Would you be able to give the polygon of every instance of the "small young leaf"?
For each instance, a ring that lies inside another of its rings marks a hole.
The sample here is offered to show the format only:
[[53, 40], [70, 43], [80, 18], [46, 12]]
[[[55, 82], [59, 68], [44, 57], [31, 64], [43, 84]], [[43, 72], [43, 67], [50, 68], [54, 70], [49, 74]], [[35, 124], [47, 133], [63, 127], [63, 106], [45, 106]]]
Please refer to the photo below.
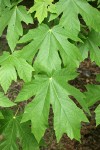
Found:
[[100, 123], [100, 104], [96, 109], [95, 111], [96, 115], [96, 125], [98, 126]]
[[100, 51], [99, 47], [100, 45], [99, 41], [100, 37], [100, 33], [94, 32], [96, 31], [91, 31], [88, 37], [84, 42], [85, 43], [80, 45], [80, 49], [82, 54], [83, 60], [88, 57], [88, 50], [90, 52], [90, 56], [91, 60], [96, 62], [97, 65], [100, 65]]
[[94, 85], [90, 84], [92, 85], [87, 85], [86, 88], [87, 88], [87, 92], [85, 92], [86, 97], [86, 101], [88, 106], [89, 107], [93, 105], [99, 100], [100, 100], [100, 91], [99, 93], [100, 89], [100, 85]]
[[29, 12], [31, 13], [35, 11], [36, 11], [35, 16], [36, 17], [38, 18], [39, 23], [41, 23], [44, 19], [45, 18], [47, 17], [48, 12], [48, 8], [51, 4], [52, 5], [53, 0], [35, 0], [35, 2], [34, 6], [30, 8]]

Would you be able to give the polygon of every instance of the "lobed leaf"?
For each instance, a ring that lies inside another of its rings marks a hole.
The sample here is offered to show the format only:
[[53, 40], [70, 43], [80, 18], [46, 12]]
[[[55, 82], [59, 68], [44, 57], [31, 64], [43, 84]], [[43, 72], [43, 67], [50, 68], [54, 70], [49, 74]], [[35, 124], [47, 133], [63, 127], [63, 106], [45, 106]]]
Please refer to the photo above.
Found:
[[[20, 78], [21, 79], [22, 79], [26, 82], [27, 82], [31, 81], [32, 75], [32, 71], [34, 71], [33, 67], [27, 63], [25, 59], [22, 58], [17, 56], [16, 53], [13, 53], [11, 56], [8, 52], [7, 55], [5, 52], [4, 55], [1, 56], [1, 60], [0, 65], [1, 65], [0, 70], [0, 83], [5, 93], [6, 93], [8, 89], [12, 82], [13, 81], [15, 81], [16, 83], [17, 79], [17, 73], [18, 71], [18, 74]], [[17, 72], [15, 71], [17, 70]]]
[[76, 34], [76, 38], [77, 37], [80, 30], [80, 24], [78, 16], [80, 14], [85, 22], [87, 26], [93, 28], [95, 31], [100, 32], [100, 13], [97, 9], [92, 7], [86, 0], [59, 0], [59, 1], [56, 5], [56, 9], [58, 17], [61, 13], [63, 13], [60, 20], [60, 24], [64, 27], [71, 33], [72, 33], [72, 36], [74, 33], [74, 37]]
[[49, 8], [48, 7], [52, 5], [54, 4], [52, 4], [53, 0], [35, 0], [35, 4], [30, 8], [29, 12], [31, 13], [36, 12], [35, 15], [35, 17], [37, 17], [40, 24], [44, 19], [45, 18], [47, 17]]
[[[24, 47], [19, 53], [19, 55], [23, 56], [27, 61], [31, 57], [33, 58], [37, 52], [38, 52], [34, 65], [35, 70], [39, 72], [42, 71], [47, 73], [50, 74], [54, 71], [61, 68], [61, 60], [59, 54], [61, 55], [64, 65], [67, 66], [71, 65], [72, 68], [77, 67], [82, 59], [81, 60], [81, 56], [80, 52], [77, 47], [72, 44], [67, 40], [69, 37], [70, 36], [66, 30], [59, 26], [60, 25], [55, 26], [51, 29], [46, 25], [41, 25], [36, 29], [32, 30], [23, 37], [22, 38], [19, 42], [21, 43], [25, 42], [29, 42], [29, 44]], [[74, 60], [70, 63], [68, 62], [71, 60]], [[39, 49], [39, 53], [38, 51]], [[36, 35], [38, 36], [35, 36]], [[73, 66], [75, 67], [72, 67]]]
[[[75, 104], [68, 96], [72, 95], [78, 98], [78, 101], [80, 104], [85, 110], [85, 111], [89, 112], [84, 99], [85, 98], [83, 94], [67, 83], [69, 79], [75, 78], [75, 74], [70, 74], [68, 70], [66, 69], [62, 70], [56, 71], [51, 77], [40, 75], [41, 76], [36, 76], [32, 83], [28, 84], [28, 86], [24, 86], [24, 87], [17, 97], [16, 102], [19, 102], [31, 97], [32, 95], [32, 91], [35, 97], [33, 101], [31, 102], [26, 106], [22, 120], [22, 122], [27, 122], [25, 121], [31, 120], [32, 124], [32, 132], [37, 140], [39, 142], [45, 131], [48, 125], [48, 118], [50, 106], [51, 103], [53, 108], [54, 114], [54, 128], [58, 142], [63, 134], [63, 133], [67, 133], [68, 136], [72, 139], [74, 138], [78, 140], [80, 139], [80, 135], [81, 121], [88, 121], [85, 115], [82, 110], [78, 108]], [[27, 92], [26, 96], [24, 96], [25, 91]], [[33, 90], [30, 92], [30, 88]], [[77, 92], [77, 94], [74, 93]], [[78, 95], [78, 96], [75, 95], [79, 94]]]
[[15, 6], [11, 9], [5, 8], [7, 9], [5, 9], [0, 17], [0, 22], [3, 22], [0, 25], [0, 35], [2, 35], [2, 33], [7, 26], [8, 26], [7, 31], [7, 40], [10, 48], [13, 53], [14, 50], [16, 45], [20, 35], [21, 37], [23, 34], [23, 29], [21, 23], [22, 21], [26, 23], [26, 24], [31, 23], [32, 23], [32, 19], [30, 15], [28, 15], [25, 7], [23, 6]]

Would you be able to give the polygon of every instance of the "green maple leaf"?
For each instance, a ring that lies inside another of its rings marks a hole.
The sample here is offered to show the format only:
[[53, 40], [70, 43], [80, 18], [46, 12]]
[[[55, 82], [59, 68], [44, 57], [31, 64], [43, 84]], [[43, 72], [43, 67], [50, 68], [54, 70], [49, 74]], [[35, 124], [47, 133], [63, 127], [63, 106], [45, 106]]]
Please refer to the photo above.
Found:
[[5, 28], [6, 27], [8, 26], [7, 31], [7, 40], [9, 45], [11, 49], [11, 51], [14, 51], [14, 49], [19, 38], [19, 36], [22, 36], [23, 34], [23, 29], [21, 23], [21, 21], [25, 22], [26, 24], [31, 23], [32, 23], [32, 19], [30, 15], [28, 15], [25, 7], [23, 6], [15, 6], [11, 9], [6, 8], [4, 12], [3, 10], [1, 17], [0, 18], [0, 22], [3, 22], [0, 25], [0, 36]]
[[100, 31], [100, 13], [95, 7], [94, 9], [91, 5], [90, 6], [86, 0], [59, 0], [59, 1], [56, 5], [56, 9], [57, 15], [56, 17], [62, 13], [63, 13], [60, 20], [60, 24], [65, 27], [68, 31], [77, 36], [80, 30], [80, 22], [78, 18], [79, 13], [83, 18], [87, 25], [88, 26], [93, 28], [94, 30], [99, 31]]
[[20, 124], [21, 117], [16, 117], [10, 112], [5, 112], [7, 111], [3, 112], [4, 116], [4, 119], [0, 120], [0, 133], [3, 135], [4, 139], [4, 140], [0, 142], [0, 149], [5, 150], [19, 150], [18, 143], [19, 139], [23, 150], [30, 150], [34, 149], [35, 150], [39, 150], [39, 147], [32, 133], [31, 134], [29, 123]]
[[[32, 75], [33, 67], [27, 63], [25, 59], [22, 58], [17, 56], [16, 53], [14, 53], [11, 55], [8, 53], [4, 53], [0, 58], [1, 58], [0, 63], [1, 67], [0, 68], [0, 83], [2, 87], [5, 92], [6, 93], [8, 89], [12, 82], [13, 81], [17, 81], [17, 73], [18, 71], [18, 74], [20, 78], [21, 79], [22, 79], [26, 82], [27, 82], [31, 81]], [[17, 72], [15, 71], [17, 70]]]
[[87, 92], [85, 92], [87, 105], [90, 107], [91, 106], [94, 104], [99, 100], [100, 100], [100, 91], [99, 93], [100, 89], [100, 85], [87, 85], [86, 88], [87, 88]]
[[35, 0], [35, 2], [34, 6], [30, 8], [29, 12], [31, 13], [35, 11], [36, 11], [35, 16], [36, 17], [38, 18], [39, 23], [41, 23], [44, 19], [45, 18], [47, 17], [48, 13], [48, 7], [52, 5], [54, 4], [52, 4], [53, 0]]
[[99, 41], [100, 37], [100, 33], [94, 32], [96, 31], [91, 31], [88, 37], [84, 42], [85, 43], [80, 45], [80, 49], [82, 54], [83, 59], [87, 58], [88, 56], [88, 50], [90, 52], [90, 56], [91, 60], [96, 62], [98, 66], [99, 64], [100, 66], [100, 51], [99, 47], [100, 45]]
[[[60, 69], [61, 67], [61, 60], [58, 51], [58, 49], [60, 53], [63, 60], [64, 65], [66, 66], [70, 65], [76, 67], [77, 67], [82, 59], [81, 58], [80, 52], [77, 48], [77, 47], [72, 44], [67, 40], [70, 36], [70, 35], [66, 30], [59, 26], [60, 25], [54, 27], [51, 29], [46, 25], [40, 25], [39, 28], [35, 29], [29, 31], [29, 33], [22, 37], [19, 42], [20, 43], [31, 42], [26, 46], [19, 52], [21, 56], [28, 60], [32, 57], [32, 60], [39, 48], [39, 51], [34, 64], [34, 68], [38, 71], [44, 71], [48, 73], [50, 73], [54, 70]], [[69, 64], [70, 60], [72, 60], [71, 63], [70, 62]]]
[[100, 104], [96, 109], [95, 111], [96, 115], [96, 125], [100, 125]]
[[57, 139], [59, 141], [63, 133], [67, 133], [70, 138], [72, 139], [74, 138], [78, 140], [80, 139], [80, 135], [81, 121], [87, 121], [86, 117], [82, 110], [78, 108], [75, 104], [68, 96], [73, 95], [78, 101], [83, 108], [88, 112], [88, 109], [85, 103], [84, 96], [80, 91], [67, 83], [67, 81], [73, 78], [77, 75], [74, 73], [70, 73], [68, 69], [63, 69], [58, 71], [57, 71], [50, 77], [44, 75], [36, 76], [35, 75], [35, 79], [29, 84], [28, 82], [27, 86], [25, 85], [22, 90], [19, 94], [16, 100], [16, 102], [20, 102], [21, 101], [26, 100], [34, 95], [35, 95], [35, 97], [33, 101], [26, 106], [22, 120], [22, 122], [27, 122], [25, 121], [31, 120], [32, 124], [32, 132], [37, 140], [39, 142], [45, 131], [48, 125], [48, 119], [50, 104], [52, 104], [54, 115], [54, 127]]
[[5, 96], [4, 95], [1, 91], [0, 93], [0, 106], [3, 107], [11, 107], [15, 105], [12, 101], [11, 101]]

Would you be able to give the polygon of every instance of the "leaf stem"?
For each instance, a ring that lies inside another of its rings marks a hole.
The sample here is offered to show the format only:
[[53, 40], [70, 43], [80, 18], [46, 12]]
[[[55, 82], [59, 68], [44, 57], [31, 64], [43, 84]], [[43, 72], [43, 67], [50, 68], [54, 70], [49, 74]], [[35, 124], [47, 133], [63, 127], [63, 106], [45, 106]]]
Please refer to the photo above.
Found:
[[18, 106], [18, 107], [13, 118], [15, 119], [18, 113], [20, 106]]

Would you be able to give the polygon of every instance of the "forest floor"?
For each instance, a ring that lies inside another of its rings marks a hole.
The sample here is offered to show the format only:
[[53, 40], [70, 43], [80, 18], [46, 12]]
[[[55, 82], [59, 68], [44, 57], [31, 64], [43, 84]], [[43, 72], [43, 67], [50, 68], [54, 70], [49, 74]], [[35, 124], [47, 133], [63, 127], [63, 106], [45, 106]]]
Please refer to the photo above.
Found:
[[[46, 131], [45, 136], [44, 134], [45, 146], [41, 147], [41, 150], [100, 150], [100, 126], [96, 127], [95, 122], [95, 117], [94, 110], [97, 106], [99, 102], [94, 105], [94, 106], [90, 108], [92, 115], [90, 119], [89, 117], [90, 123], [82, 123], [81, 134], [81, 143], [75, 140], [70, 140], [67, 136], [66, 134], [62, 137], [59, 143], [57, 143], [55, 135], [53, 128], [53, 114], [52, 109], [51, 107], [49, 118], [49, 127]], [[79, 76], [75, 79], [69, 82], [72, 85], [79, 89], [83, 92], [86, 91], [85, 85], [90, 84], [100, 84], [95, 80], [96, 74], [100, 73], [100, 68], [93, 63], [88, 59], [87, 59], [83, 62], [82, 62], [78, 70], [79, 74]], [[19, 82], [12, 84], [12, 85], [7, 94], [10, 99], [15, 99], [15, 98], [19, 92], [22, 86], [22, 81], [19, 81]], [[0, 46], [0, 50], [3, 46], [4, 51], [6, 49], [7, 51], [8, 46], [4, 39], [5, 39], [5, 35], [2, 39], [1, 45]], [[23, 105], [22, 103], [22, 107], [23, 109]]]

